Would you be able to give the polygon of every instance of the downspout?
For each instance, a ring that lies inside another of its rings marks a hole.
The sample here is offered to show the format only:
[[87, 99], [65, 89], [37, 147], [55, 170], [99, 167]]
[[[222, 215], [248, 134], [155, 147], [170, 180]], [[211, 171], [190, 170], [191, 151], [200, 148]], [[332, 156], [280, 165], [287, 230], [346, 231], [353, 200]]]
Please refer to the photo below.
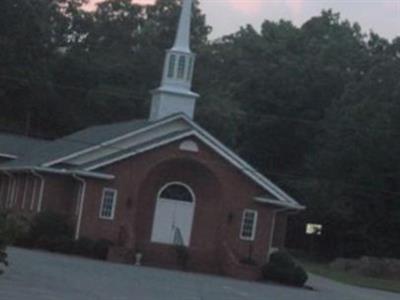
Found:
[[31, 172], [32, 174], [38, 178], [39, 178], [40, 182], [39, 196], [38, 199], [37, 208], [37, 212], [40, 213], [42, 208], [43, 195], [44, 191], [45, 182], [45, 178], [34, 170], [32, 168]]
[[3, 171], [5, 175], [9, 177], [9, 179], [5, 202], [5, 208], [10, 208], [12, 203], [13, 192], [14, 184], [13, 179], [14, 181], [14, 177], [10, 172], [4, 171]]
[[78, 240], [80, 235], [81, 220], [82, 220], [83, 209], [85, 197], [87, 183], [84, 179], [80, 177], [75, 174], [72, 174], [73, 178], [74, 178], [82, 184], [81, 189], [79, 203], [79, 207], [78, 214], [75, 231], [75, 240]]
[[3, 206], [5, 208], [7, 208], [8, 204], [8, 202], [10, 195], [10, 190], [12, 181], [12, 177], [13, 177], [9, 172], [5, 171], [2, 172], [8, 177], [8, 184], [6, 190], [5, 196], [5, 200]]
[[279, 209], [273, 210], [272, 217], [272, 221], [270, 233], [269, 243], [269, 247], [267, 257], [267, 262], [268, 262], [272, 253], [272, 249], [273, 243], [274, 234], [276, 223], [276, 215], [279, 213], [290, 210], [289, 208], [281, 208], [283, 209]]

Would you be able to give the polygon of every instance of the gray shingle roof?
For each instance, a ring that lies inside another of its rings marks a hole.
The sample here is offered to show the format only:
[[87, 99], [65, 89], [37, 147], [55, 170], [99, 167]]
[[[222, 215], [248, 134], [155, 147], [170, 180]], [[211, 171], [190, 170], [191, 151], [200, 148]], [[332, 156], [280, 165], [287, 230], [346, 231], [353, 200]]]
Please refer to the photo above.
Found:
[[47, 145], [51, 142], [45, 140], [32, 138], [24, 136], [5, 133], [0, 133], [0, 153], [12, 155], [20, 157], [25, 155], [33, 150], [45, 145]]
[[39, 166], [45, 163], [84, 149], [123, 135], [147, 126], [152, 122], [145, 120], [136, 120], [132, 121], [115, 123], [108, 125], [102, 125], [90, 127], [69, 135], [45, 144], [35, 148], [24, 155], [19, 159], [2, 164], [1, 167], [6, 167]]

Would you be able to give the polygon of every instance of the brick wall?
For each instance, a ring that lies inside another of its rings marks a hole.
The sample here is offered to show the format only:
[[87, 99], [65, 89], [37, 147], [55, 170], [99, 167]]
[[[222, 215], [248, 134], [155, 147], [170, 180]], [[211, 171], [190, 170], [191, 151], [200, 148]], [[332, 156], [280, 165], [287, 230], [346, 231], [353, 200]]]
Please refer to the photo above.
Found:
[[[253, 201], [254, 196], [262, 194], [263, 190], [201, 142], [197, 141], [200, 149], [197, 153], [181, 151], [179, 147], [179, 141], [113, 164], [98, 171], [116, 175], [116, 179], [110, 182], [89, 180], [80, 235], [95, 238], [105, 238], [120, 244], [119, 238], [124, 231], [124, 246], [134, 252], [139, 251], [143, 253], [143, 263], [177, 267], [175, 250], [170, 246], [151, 242], [151, 234], [157, 195], [160, 188], [169, 182], [180, 181], [189, 185], [196, 195], [195, 212], [189, 249], [190, 260], [189, 265], [192, 270], [216, 273], [221, 273], [222, 265], [220, 250], [224, 242], [230, 248], [237, 262], [251, 255], [259, 267], [263, 264], [267, 255], [271, 224], [272, 211], [268, 206], [259, 204]], [[243, 210], [247, 208], [258, 210], [258, 221], [255, 242], [242, 241], [239, 236]], [[114, 220], [101, 220], [99, 214], [103, 187], [115, 188], [119, 191]]]

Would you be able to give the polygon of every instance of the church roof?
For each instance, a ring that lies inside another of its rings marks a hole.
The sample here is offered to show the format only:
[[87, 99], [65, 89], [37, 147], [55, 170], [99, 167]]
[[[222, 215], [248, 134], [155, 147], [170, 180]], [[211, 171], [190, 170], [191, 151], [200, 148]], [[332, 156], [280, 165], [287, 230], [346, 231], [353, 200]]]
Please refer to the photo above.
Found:
[[[156, 121], [138, 120], [107, 125], [94, 126], [56, 140], [52, 142], [47, 142], [20, 158], [0, 165], [0, 171], [19, 171], [31, 168], [38, 171], [49, 172], [59, 172], [59, 174], [78, 174], [106, 179], [112, 179], [112, 175], [104, 174], [97, 171], [102, 167], [118, 161], [155, 148], [185, 137], [195, 136], [260, 186], [268, 193], [265, 197], [261, 196], [256, 198], [258, 202], [281, 206], [291, 209], [302, 209], [303, 207], [287, 194], [268, 179], [258, 172], [232, 151], [225, 146], [184, 114], [175, 114]], [[84, 160], [80, 159], [86, 155], [90, 155]]]
[[[16, 167], [38, 166], [44, 164], [49, 161], [62, 157], [75, 152], [83, 150], [91, 146], [98, 145], [115, 137], [117, 137], [149, 125], [150, 122], [146, 120], [132, 120], [134, 121], [123, 122], [106, 125], [100, 125], [87, 128], [53, 141], [48, 141], [41, 143], [33, 143], [34, 140], [29, 138], [13, 139], [9, 139], [5, 149], [12, 148], [19, 149], [21, 155], [19, 159], [2, 164], [1, 167], [11, 168]], [[0, 136], [0, 153], [3, 152], [3, 144]], [[24, 147], [30, 151], [21, 151]], [[30, 145], [34, 145], [33, 150]]]
[[48, 144], [49, 142], [45, 140], [38, 139], [32, 138], [25, 136], [6, 133], [0, 133], [0, 155], [5, 157], [14, 158], [20, 157], [25, 155], [34, 149]]

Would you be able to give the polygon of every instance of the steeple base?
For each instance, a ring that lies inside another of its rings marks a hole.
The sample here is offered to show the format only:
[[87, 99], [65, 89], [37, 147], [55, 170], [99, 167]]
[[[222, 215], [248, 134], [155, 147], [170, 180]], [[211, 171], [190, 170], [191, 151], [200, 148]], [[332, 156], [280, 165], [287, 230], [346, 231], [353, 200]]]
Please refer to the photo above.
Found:
[[150, 116], [150, 121], [158, 120], [167, 116], [177, 113], [183, 113], [192, 119], [194, 114], [196, 99], [200, 96], [197, 94], [189, 91], [173, 89], [169, 89], [164, 87], [162, 87], [152, 91], [152, 98]]

